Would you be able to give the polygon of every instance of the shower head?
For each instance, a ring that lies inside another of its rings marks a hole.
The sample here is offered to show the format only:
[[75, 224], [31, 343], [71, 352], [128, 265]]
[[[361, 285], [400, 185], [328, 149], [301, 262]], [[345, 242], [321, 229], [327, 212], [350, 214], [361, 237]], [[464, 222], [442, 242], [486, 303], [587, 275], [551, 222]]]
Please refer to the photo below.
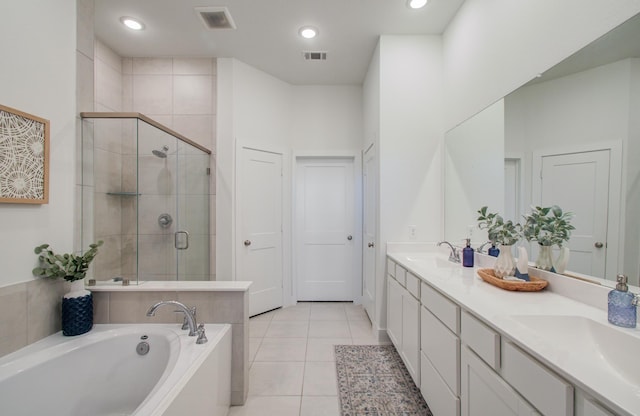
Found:
[[169, 149], [169, 147], [165, 145], [164, 144], [160, 150], [156, 149], [152, 150], [153, 155], [154, 155], [160, 158], [166, 158], [167, 156], [167, 152]]

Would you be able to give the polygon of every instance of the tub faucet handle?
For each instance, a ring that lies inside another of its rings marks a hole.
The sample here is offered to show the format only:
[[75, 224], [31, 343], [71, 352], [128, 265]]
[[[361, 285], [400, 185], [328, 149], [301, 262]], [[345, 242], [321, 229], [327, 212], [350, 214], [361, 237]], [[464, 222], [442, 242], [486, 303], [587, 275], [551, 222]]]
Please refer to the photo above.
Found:
[[[189, 325], [186, 313], [184, 316], [182, 327], [181, 329], [183, 330], [187, 330], [189, 329]], [[194, 320], [196, 320], [196, 306], [192, 306], [194, 307], [189, 307], [189, 309], [192, 315]], [[176, 312], [182, 312], [184, 311], [178, 310], [173, 311]]]
[[208, 340], [205, 333], [204, 323], [200, 323], [197, 329], [197, 333], [198, 337], [196, 341], [196, 344], [203, 344], [207, 342]]

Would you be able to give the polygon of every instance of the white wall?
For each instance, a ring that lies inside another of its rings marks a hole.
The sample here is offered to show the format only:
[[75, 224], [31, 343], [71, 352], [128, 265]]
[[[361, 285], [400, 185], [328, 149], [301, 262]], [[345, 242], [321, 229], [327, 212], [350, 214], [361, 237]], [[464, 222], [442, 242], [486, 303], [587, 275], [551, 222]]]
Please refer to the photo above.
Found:
[[322, 152], [327, 151], [346, 150], [359, 151], [362, 143], [362, 86], [293, 86], [292, 91], [291, 142], [293, 149], [297, 151], [301, 150]]
[[[442, 64], [442, 45], [440, 36], [381, 36], [379, 43], [379, 112], [380, 122], [379, 153], [379, 238], [376, 274], [376, 319], [378, 327], [383, 329], [386, 324], [385, 291], [385, 243], [393, 241], [437, 241], [442, 235], [441, 148], [444, 134], [442, 105], [444, 98]], [[375, 98], [376, 88], [371, 79], [368, 95]], [[410, 237], [409, 225], [415, 226], [416, 234], [414, 238]], [[368, 114], [367, 119], [375, 120], [375, 114]], [[367, 130], [375, 128], [369, 124]]]
[[443, 35], [446, 96], [446, 129], [448, 130], [525, 83], [640, 11], [640, 0], [520, 0], [466, 0]]
[[[285, 152], [290, 145], [291, 86], [238, 60], [230, 58], [219, 58], [218, 63], [218, 88], [217, 105], [218, 111], [216, 173], [216, 280], [231, 280], [235, 278], [235, 167], [236, 143], [255, 145], [259, 148]], [[285, 206], [284, 218], [290, 218], [290, 208]], [[290, 185], [284, 190], [285, 198], [290, 198]], [[285, 173], [285, 179], [290, 175], [288, 169]]]
[[47, 0], [27, 0], [18, 2], [0, 2], [0, 12], [3, 22], [0, 28], [0, 48], [2, 52], [2, 64], [0, 68], [0, 103], [51, 120], [50, 153], [50, 172], [49, 205], [0, 204], [0, 256], [3, 266], [0, 276], [0, 286], [34, 279], [31, 272], [37, 261], [33, 248], [45, 242], [50, 243], [56, 251], [68, 252], [73, 250], [75, 196], [76, 126], [76, 0], [62, 0], [54, 2]]

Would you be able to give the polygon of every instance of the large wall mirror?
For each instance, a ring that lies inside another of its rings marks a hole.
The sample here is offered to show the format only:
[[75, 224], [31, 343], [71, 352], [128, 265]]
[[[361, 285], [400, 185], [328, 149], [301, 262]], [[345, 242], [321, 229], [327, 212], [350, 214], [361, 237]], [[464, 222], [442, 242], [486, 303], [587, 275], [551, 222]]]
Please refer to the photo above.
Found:
[[[617, 273], [627, 274], [631, 283], [637, 286], [640, 273], [640, 41], [640, 16], [639, 14], [446, 134], [445, 155], [445, 239], [458, 242], [471, 232], [475, 244], [484, 243], [487, 235], [476, 228], [476, 211], [484, 205], [519, 223], [532, 206], [558, 205], [563, 209], [574, 213], [573, 223], [575, 227], [568, 245], [571, 251], [568, 272], [614, 280]], [[535, 259], [537, 247], [529, 247]]]

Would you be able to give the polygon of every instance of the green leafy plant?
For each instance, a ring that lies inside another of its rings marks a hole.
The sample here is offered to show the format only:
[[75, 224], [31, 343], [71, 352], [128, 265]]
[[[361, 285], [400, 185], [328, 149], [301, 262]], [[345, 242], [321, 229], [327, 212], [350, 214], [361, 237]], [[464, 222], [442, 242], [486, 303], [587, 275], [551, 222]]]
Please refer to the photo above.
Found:
[[487, 230], [489, 239], [493, 244], [511, 245], [515, 244], [520, 240], [522, 227], [519, 223], [514, 223], [510, 220], [505, 221], [498, 213], [487, 213], [488, 207], [486, 205], [476, 212], [480, 215], [477, 219], [479, 228]]
[[559, 206], [554, 205], [549, 207], [532, 207], [532, 212], [524, 216], [525, 220], [523, 227], [523, 236], [529, 241], [536, 241], [543, 246], [548, 246], [557, 245], [561, 248], [563, 243], [569, 241], [571, 231], [576, 228], [569, 223], [573, 217], [573, 213], [569, 212], [563, 212]]
[[98, 247], [102, 245], [103, 241], [101, 240], [96, 243], [90, 244], [89, 249], [81, 255], [69, 254], [56, 254], [49, 248], [49, 244], [42, 244], [34, 249], [35, 254], [39, 255], [40, 266], [33, 269], [32, 273], [37, 276], [41, 276], [51, 278], [63, 278], [69, 282], [84, 279], [90, 264], [98, 252]]

